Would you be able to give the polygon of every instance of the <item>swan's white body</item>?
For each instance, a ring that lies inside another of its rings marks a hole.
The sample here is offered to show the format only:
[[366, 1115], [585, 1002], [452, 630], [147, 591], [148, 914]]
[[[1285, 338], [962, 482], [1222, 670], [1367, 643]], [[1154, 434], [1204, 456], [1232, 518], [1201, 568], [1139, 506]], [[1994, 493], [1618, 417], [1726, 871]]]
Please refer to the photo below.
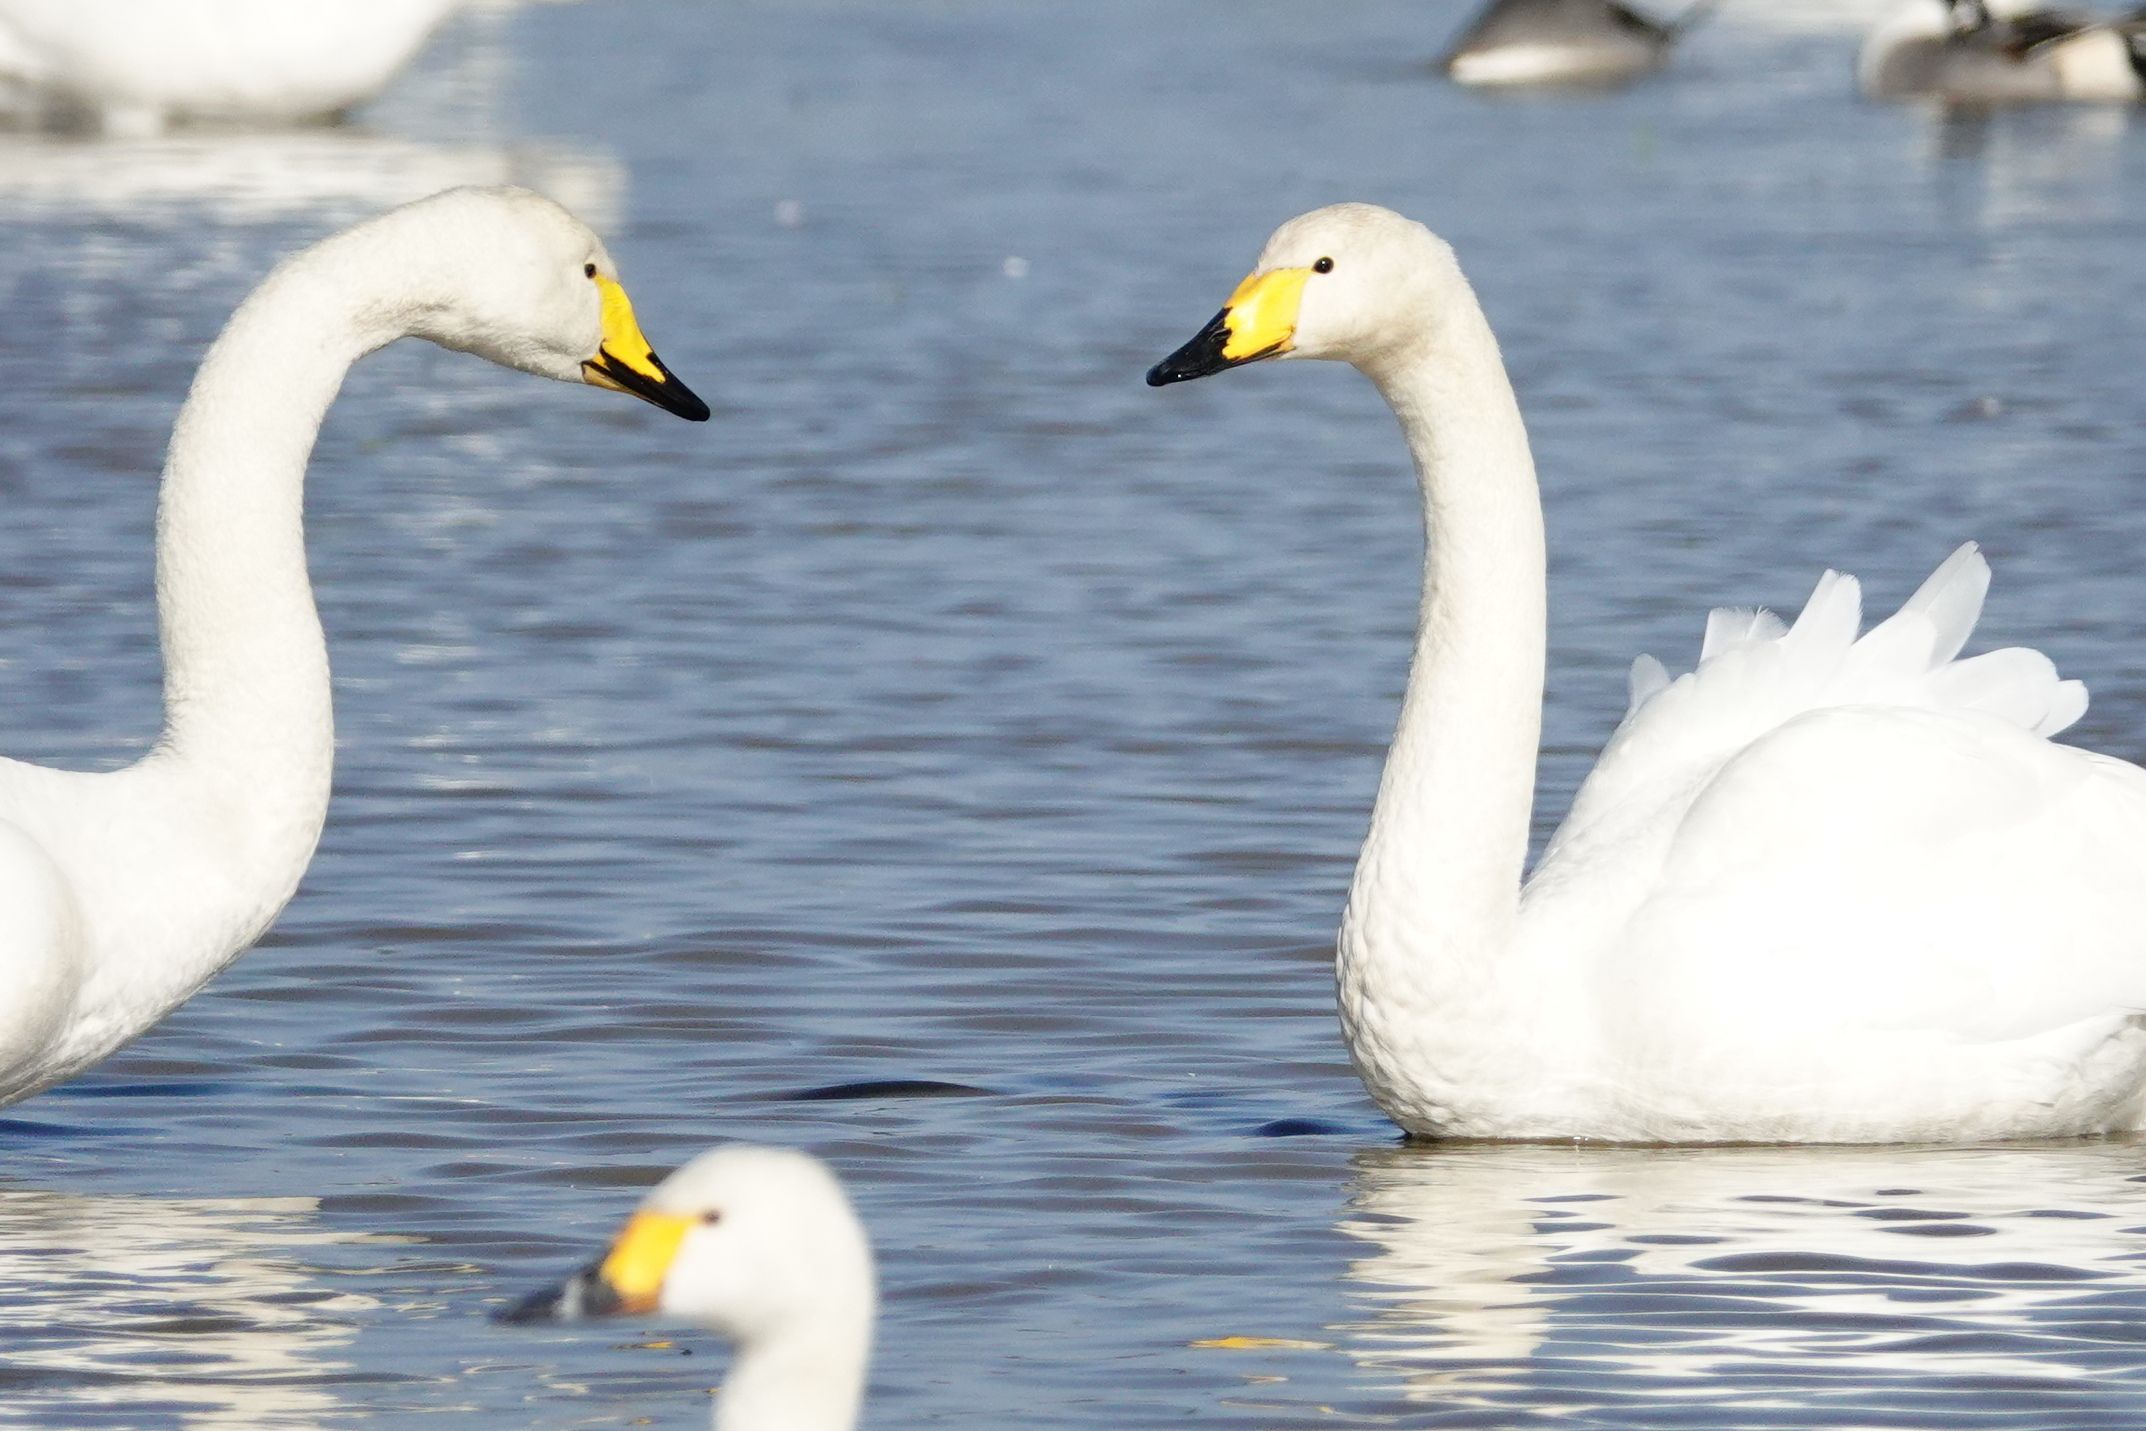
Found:
[[165, 665], [165, 732], [152, 754], [116, 773], [80, 773], [0, 760], [0, 1104], [20, 1099], [94, 1064], [174, 1009], [263, 932], [293, 893], [323, 828], [334, 747], [328, 661], [307, 575], [301, 509], [305, 467], [322, 418], [353, 361], [396, 338], [415, 335], [561, 380], [594, 380], [585, 367], [627, 343], [603, 299], [611, 264], [594, 235], [551, 202], [522, 190], [452, 190], [352, 228], [287, 261], [243, 304], [205, 358], [172, 434], [157, 519], [157, 591]]
[[[1150, 381], [1167, 381], [1281, 351], [1353, 361], [1396, 410], [1418, 469], [1429, 531], [1420, 632], [1406, 697], [1337, 943], [1339, 1008], [1353, 1059], [1375, 1100], [1418, 1136], [1654, 1142], [1955, 1140], [2101, 1133], [2139, 1128], [2146, 1109], [2146, 772], [2048, 739], [2084, 711], [2085, 691], [2027, 649], [1956, 659], [1981, 609], [1988, 569], [1972, 547], [1957, 552], [1896, 615], [1862, 635], [1856, 582], [1828, 573], [1792, 628], [1754, 612], [1715, 612], [1697, 671], [1672, 681], [1650, 657], [1634, 666], [1632, 706], [1532, 875], [1523, 883], [1543, 687], [1546, 579], [1542, 515], [1526, 433], [1492, 333], [1449, 249], [1417, 225], [1371, 206], [1343, 205], [1286, 224], [1220, 323], [1232, 346], [1168, 359]], [[1268, 298], [1301, 282], [1301, 311], [1284, 332]]]
[[1979, 8], [1949, 0], [1907, 0], [1869, 32], [1858, 58], [1858, 81], [1865, 95], [1885, 99], [1931, 98], [1970, 105], [2051, 102], [2135, 102], [2146, 97], [2146, 30], [2137, 19], [2106, 21], [2002, 1]]
[[1489, 88], [1614, 85], [1635, 79], [1665, 64], [1683, 30], [1713, 6], [1714, 0], [1699, 0], [1673, 24], [1655, 20], [1616, 0], [1492, 0], [1451, 47], [1442, 64], [1457, 84]]
[[528, 1322], [634, 1315], [665, 1315], [693, 1323], [732, 1341], [736, 1355], [714, 1412], [715, 1431], [852, 1431], [864, 1393], [876, 1306], [876, 1280], [868, 1238], [836, 1176], [816, 1158], [790, 1150], [734, 1145], [703, 1154], [657, 1185], [605, 1255], [563, 1284], [538, 1292], [500, 1314], [503, 1321]]
[[106, 130], [139, 135], [182, 121], [285, 123], [333, 117], [375, 95], [409, 62], [459, 0], [151, 0], [0, 0], [0, 77], [14, 92], [14, 108], [92, 121]]

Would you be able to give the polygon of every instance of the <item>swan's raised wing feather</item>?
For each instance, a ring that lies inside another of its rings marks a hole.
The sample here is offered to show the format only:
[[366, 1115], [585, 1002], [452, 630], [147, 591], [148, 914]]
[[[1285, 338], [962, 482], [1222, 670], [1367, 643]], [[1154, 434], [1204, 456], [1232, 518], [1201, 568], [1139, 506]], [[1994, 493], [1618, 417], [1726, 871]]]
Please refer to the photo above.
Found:
[[1769, 613], [1731, 609], [1712, 613], [1697, 669], [1671, 680], [1660, 662], [1643, 656], [1633, 669], [1631, 706], [1578, 795], [1544, 862], [1596, 833], [1628, 836], [1636, 824], [1653, 824], [1744, 748], [1802, 714], [1835, 707], [1868, 706], [1979, 712], [2043, 737], [2056, 734], [2076, 720], [2087, 707], [2083, 683], [2063, 680], [2041, 653], [2018, 647], [1957, 660], [1979, 617], [1991, 574], [1977, 547], [1958, 548], [1892, 616], [1860, 635], [1861, 595], [1856, 579], [1831, 570], [1822, 577], [1794, 623], [1786, 627]]

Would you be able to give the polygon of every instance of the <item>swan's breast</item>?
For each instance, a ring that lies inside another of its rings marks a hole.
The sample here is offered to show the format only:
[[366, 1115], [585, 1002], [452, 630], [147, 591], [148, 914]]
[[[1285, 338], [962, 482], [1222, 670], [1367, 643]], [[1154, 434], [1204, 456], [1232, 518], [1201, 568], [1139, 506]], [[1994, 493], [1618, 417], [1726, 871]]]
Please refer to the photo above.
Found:
[[0, 1102], [43, 1085], [57, 1062], [76, 1007], [86, 964], [80, 912], [66, 877], [38, 842], [16, 825], [0, 821], [0, 983], [6, 994], [0, 998]]

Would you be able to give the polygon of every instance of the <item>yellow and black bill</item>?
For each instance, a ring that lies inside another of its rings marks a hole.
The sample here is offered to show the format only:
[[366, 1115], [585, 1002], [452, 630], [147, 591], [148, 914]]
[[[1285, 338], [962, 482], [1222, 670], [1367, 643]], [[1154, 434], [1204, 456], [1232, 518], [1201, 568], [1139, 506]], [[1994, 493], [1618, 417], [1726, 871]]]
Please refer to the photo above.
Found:
[[663, 1285], [681, 1244], [697, 1219], [645, 1210], [631, 1218], [609, 1250], [561, 1283], [540, 1289], [494, 1314], [494, 1321], [513, 1324], [580, 1320], [649, 1313], [658, 1310]]
[[590, 384], [631, 394], [692, 422], [707, 421], [711, 414], [709, 406], [671, 373], [643, 336], [624, 288], [609, 277], [595, 277], [601, 295], [602, 339], [597, 355], [581, 363], [584, 380]]
[[1239, 285], [1226, 306], [1186, 344], [1150, 369], [1145, 380], [1151, 387], [1189, 380], [1285, 353], [1292, 349], [1303, 289], [1312, 272], [1310, 268], [1284, 268], [1254, 274]]

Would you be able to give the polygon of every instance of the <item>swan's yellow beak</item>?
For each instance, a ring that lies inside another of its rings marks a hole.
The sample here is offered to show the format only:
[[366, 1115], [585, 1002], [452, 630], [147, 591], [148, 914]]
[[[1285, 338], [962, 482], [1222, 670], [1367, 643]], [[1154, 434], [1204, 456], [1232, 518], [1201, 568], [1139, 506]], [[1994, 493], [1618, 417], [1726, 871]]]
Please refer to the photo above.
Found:
[[1287, 352], [1292, 348], [1304, 286], [1314, 271], [1309, 267], [1273, 269], [1247, 277], [1231, 296], [1225, 308], [1189, 342], [1149, 370], [1146, 381], [1153, 387], [1192, 379]]
[[687, 1234], [696, 1223], [693, 1218], [644, 1210], [632, 1216], [598, 1267], [598, 1277], [615, 1294], [621, 1314], [654, 1311], [665, 1279]]
[[594, 279], [601, 296], [602, 339], [597, 355], [581, 364], [585, 382], [640, 397], [667, 411], [691, 421], [707, 421], [711, 414], [707, 405], [668, 371], [640, 330], [624, 287], [608, 277], [598, 275]]
[[631, 1217], [607, 1253], [562, 1283], [542, 1289], [497, 1314], [496, 1320], [512, 1323], [570, 1320], [650, 1313], [658, 1309], [662, 1287], [682, 1243], [698, 1220], [692, 1217], [643, 1210]]

